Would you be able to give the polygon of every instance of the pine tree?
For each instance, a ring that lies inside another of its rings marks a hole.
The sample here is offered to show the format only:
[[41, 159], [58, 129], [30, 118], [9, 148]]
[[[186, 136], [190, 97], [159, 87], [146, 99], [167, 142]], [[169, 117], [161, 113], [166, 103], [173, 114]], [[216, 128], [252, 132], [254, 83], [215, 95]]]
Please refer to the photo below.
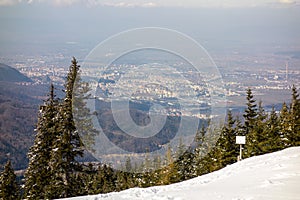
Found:
[[116, 179], [116, 175], [111, 166], [107, 165], [104, 165], [103, 170], [103, 182], [102, 189], [104, 193], [112, 192], [115, 191], [115, 185]]
[[159, 181], [162, 185], [166, 185], [172, 183], [173, 179], [175, 176], [175, 166], [171, 146], [168, 146], [165, 157], [165, 166], [161, 171], [161, 180]]
[[88, 83], [83, 81], [82, 80], [80, 74], [80, 70], [79, 70], [76, 76], [75, 83], [74, 81], [73, 97], [72, 101], [73, 105], [72, 110], [73, 108], [74, 120], [75, 124], [78, 132], [84, 144], [86, 149], [92, 152], [96, 150], [93, 148], [95, 144], [95, 136], [99, 134], [98, 130], [94, 128], [92, 120], [92, 114], [87, 106], [88, 101], [92, 98], [90, 93], [91, 89]]
[[195, 177], [196, 175], [193, 165], [194, 157], [193, 153], [189, 151], [187, 151], [179, 157], [175, 162], [174, 171], [175, 169], [175, 175], [172, 181], [173, 182], [180, 182]]
[[197, 176], [209, 173], [217, 169], [219, 169], [219, 164], [215, 162], [218, 160], [216, 158], [219, 156], [216, 150], [215, 146], [215, 142], [219, 136], [219, 134], [220, 128], [213, 124], [211, 124], [209, 130], [207, 127], [203, 126], [199, 132], [197, 132], [196, 137], [195, 136], [197, 146], [193, 152], [194, 156], [193, 161], [194, 168], [193, 170], [195, 175], [197, 175]]
[[97, 171], [97, 173], [93, 175], [93, 178], [91, 182], [91, 187], [89, 189], [89, 194], [94, 194], [101, 193], [105, 192], [103, 191], [104, 179], [104, 171], [102, 166], [98, 166]]
[[207, 146], [205, 144], [205, 139], [206, 127], [202, 123], [201, 129], [197, 131], [194, 141], [195, 145], [195, 147], [193, 150], [193, 173], [197, 176], [204, 174], [203, 173], [203, 167], [205, 164], [203, 166], [203, 158], [205, 155], [207, 150]]
[[246, 99], [247, 99], [246, 107], [244, 116], [245, 122], [246, 134], [247, 134], [252, 131], [255, 125], [257, 116], [257, 105], [255, 103], [254, 97], [250, 88], [248, 88], [247, 91], [247, 95]]
[[182, 138], [180, 138], [179, 143], [177, 149], [175, 153], [175, 163], [174, 169], [176, 173], [176, 176], [175, 176], [173, 181], [178, 182], [186, 180], [195, 176], [193, 165], [193, 155], [190, 149], [187, 149], [184, 144], [182, 140]]
[[161, 172], [162, 164], [161, 157], [158, 155], [153, 158], [153, 169], [155, 169], [151, 171], [151, 175], [152, 179], [151, 181], [152, 181], [154, 185], [159, 185], [161, 184], [160, 180], [161, 176]]
[[51, 171], [49, 167], [50, 155], [52, 147], [55, 142], [57, 130], [58, 121], [58, 101], [55, 97], [54, 92], [54, 86], [51, 84], [49, 97], [45, 102], [43, 106], [40, 107], [40, 113], [39, 113], [35, 139], [34, 144], [30, 149], [28, 155], [29, 161], [29, 165], [25, 173], [25, 183], [24, 187], [25, 195], [24, 195], [26, 199], [40, 199], [47, 198], [46, 192], [50, 177], [52, 176]]
[[223, 127], [221, 131], [221, 134], [218, 141], [216, 145], [216, 147], [219, 152], [218, 161], [217, 161], [220, 165], [220, 167], [224, 167], [229, 164], [236, 162], [238, 153], [238, 145], [235, 144], [236, 134], [235, 122], [236, 122], [230, 110], [229, 109], [227, 116], [227, 121], [225, 125]]
[[80, 137], [74, 123], [72, 105], [74, 84], [78, 73], [79, 67], [75, 58], [73, 58], [72, 63], [70, 67], [65, 86], [65, 97], [63, 101], [60, 106], [59, 113], [59, 121], [58, 134], [55, 143], [51, 152], [51, 160], [50, 165], [52, 173], [50, 184], [49, 193], [51, 193], [51, 198], [56, 198], [76, 196], [77, 192], [74, 188], [76, 188], [76, 172], [80, 170], [80, 165], [76, 158], [83, 155], [83, 145], [81, 141]]
[[244, 117], [244, 127], [246, 138], [245, 153], [246, 157], [257, 155], [260, 151], [258, 147], [258, 138], [257, 133], [255, 129], [257, 120], [257, 106], [255, 102], [254, 97], [250, 88], [248, 88], [247, 91], [247, 95], [246, 99], [247, 99], [246, 107]]
[[264, 128], [263, 134], [264, 138], [265, 139], [258, 144], [263, 153], [269, 153], [280, 150], [284, 147], [283, 146], [282, 137], [280, 131], [280, 126], [279, 119], [277, 115], [274, 107], [273, 107], [269, 117], [266, 122]]
[[116, 184], [115, 182], [116, 186], [116, 191], [119, 191], [124, 190], [128, 188], [128, 185], [126, 183], [127, 179], [126, 181], [126, 176], [124, 172], [120, 171], [117, 171], [116, 174]]
[[300, 144], [300, 102], [299, 95], [297, 91], [297, 89], [293, 84], [292, 91], [292, 100], [290, 108], [291, 124], [291, 130], [289, 136], [288, 134], [288, 139], [290, 143], [291, 146], [299, 146]]
[[282, 137], [281, 139], [284, 147], [289, 147], [290, 145], [289, 136], [291, 133], [291, 118], [290, 114], [289, 109], [286, 103], [284, 102], [282, 106], [282, 108], [280, 112], [279, 119], [279, 124], [280, 134]]
[[94, 177], [97, 172], [94, 165], [92, 163], [88, 163], [88, 165], [83, 169], [83, 173], [81, 173], [81, 177], [79, 177], [83, 185], [84, 186], [80, 189], [82, 190], [84, 195], [96, 194], [94, 190]]
[[0, 177], [0, 200], [15, 200], [19, 199], [19, 186], [16, 180], [16, 176], [13, 169], [10, 161], [8, 161], [5, 166], [3, 171], [1, 172]]
[[256, 140], [256, 146], [255, 144], [256, 149], [256, 153], [252, 155], [260, 155], [265, 153], [265, 151], [261, 148], [263, 148], [260, 144], [266, 144], [266, 143], [269, 139], [268, 132], [266, 129], [267, 126], [266, 121], [266, 120], [268, 116], [265, 112], [265, 111], [262, 105], [262, 101], [259, 101], [258, 106], [257, 116], [255, 126], [253, 129], [253, 133], [252, 133]]

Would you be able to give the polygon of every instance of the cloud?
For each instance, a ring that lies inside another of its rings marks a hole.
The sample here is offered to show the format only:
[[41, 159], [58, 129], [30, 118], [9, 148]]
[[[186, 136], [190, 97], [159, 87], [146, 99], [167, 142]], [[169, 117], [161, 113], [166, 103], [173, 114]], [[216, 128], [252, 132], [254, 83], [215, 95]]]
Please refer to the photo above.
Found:
[[56, 6], [70, 6], [74, 4], [76, 4], [80, 2], [79, 0], [52, 0], [52, 4]]
[[121, 7], [157, 7], [158, 5], [158, 4], [151, 2], [144, 2], [146, 3], [140, 2], [139, 3], [133, 2], [134, 3], [128, 2], [114, 2], [116, 3], [108, 2], [104, 2], [99, 4], [103, 6]]
[[0, 6], [10, 6], [18, 4], [38, 4], [36, 3], [50, 5], [59, 7], [66, 6], [78, 5], [78, 4], [89, 7], [101, 6], [120, 7], [143, 7], [147, 8], [156, 7], [217, 7], [226, 8], [237, 7], [235, 8], [242, 7], [255, 7], [273, 5], [281, 6], [288, 5], [299, 5], [300, 0], [240, 0], [0, 0]]
[[16, 0], [0, 0], [0, 6], [11, 6], [16, 4], [19, 2]]
[[292, 4], [297, 3], [295, 1], [291, 0], [279, 0], [279, 3], [286, 4]]
[[84, 3], [89, 2], [91, 1], [89, 0], [86, 1], [82, 0], [0, 0], [0, 6], [10, 6], [18, 4], [29, 4], [40, 3], [44, 3], [56, 6], [68, 6], [79, 3], [80, 2]]
[[157, 5], [156, 3], [143, 1], [134, 1], [130, 0], [118, 1], [109, 1], [89, 0], [0, 0], [0, 6], [10, 6], [18, 4], [28, 4], [43, 3], [48, 4], [59, 7], [70, 6], [78, 4], [85, 5], [89, 7], [94, 6], [102, 6], [123, 7], [156, 7]]
[[107, 6], [116, 7], [201, 7], [208, 8], [212, 7], [223, 8], [233, 8], [250, 7], [254, 7], [269, 6], [270, 4], [285, 5], [292, 5], [300, 1], [300, 0], [241, 0], [186, 0], [102, 0], [96, 1], [98, 0], [91, 0], [95, 2], [95, 5]]

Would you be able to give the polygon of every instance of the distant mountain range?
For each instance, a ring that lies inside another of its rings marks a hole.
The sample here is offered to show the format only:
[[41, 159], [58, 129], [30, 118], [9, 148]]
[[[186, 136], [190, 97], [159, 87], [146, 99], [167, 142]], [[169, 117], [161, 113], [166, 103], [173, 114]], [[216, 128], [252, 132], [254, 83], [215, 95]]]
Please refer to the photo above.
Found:
[[21, 73], [16, 69], [7, 65], [0, 63], [0, 81], [13, 82], [32, 82], [32, 80], [26, 76]]

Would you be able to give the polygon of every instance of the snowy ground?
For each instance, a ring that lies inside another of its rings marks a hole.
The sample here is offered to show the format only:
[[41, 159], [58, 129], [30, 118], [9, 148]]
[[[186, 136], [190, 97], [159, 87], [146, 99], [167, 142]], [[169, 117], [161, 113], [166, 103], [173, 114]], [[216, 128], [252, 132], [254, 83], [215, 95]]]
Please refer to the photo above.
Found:
[[70, 198], [72, 200], [132, 200], [142, 199], [149, 200], [193, 200], [191, 199], [204, 200], [258, 200], [296, 200], [300, 200], [300, 147], [294, 147], [278, 152], [250, 158], [229, 166], [221, 170], [202, 176], [186, 181], [166, 186], [159, 186], [147, 188], [134, 188], [119, 192], [89, 196]]

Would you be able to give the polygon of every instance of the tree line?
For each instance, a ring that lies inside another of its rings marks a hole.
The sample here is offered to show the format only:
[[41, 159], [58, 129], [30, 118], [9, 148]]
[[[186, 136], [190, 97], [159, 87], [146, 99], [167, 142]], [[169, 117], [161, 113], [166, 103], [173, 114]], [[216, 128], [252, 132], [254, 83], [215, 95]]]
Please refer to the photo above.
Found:
[[[277, 111], [273, 108], [270, 112], [266, 112], [261, 101], [257, 103], [250, 88], [246, 92], [246, 106], [243, 116], [234, 116], [230, 109], [227, 113], [227, 118], [225, 123], [221, 125], [203, 126], [196, 134], [193, 145], [186, 147], [180, 143], [176, 153], [169, 146], [165, 157], [158, 157], [153, 160], [147, 160], [140, 166], [134, 166], [128, 157], [123, 171], [114, 169], [106, 163], [79, 163], [78, 158], [84, 155], [84, 146], [82, 140], [85, 140], [85, 144], [92, 146], [94, 142], [93, 138], [97, 135], [97, 131], [92, 128], [91, 120], [88, 116], [89, 111], [82, 100], [89, 89], [87, 84], [74, 84], [80, 79], [79, 66], [75, 58], [73, 58], [66, 81], [64, 98], [60, 99], [55, 96], [54, 87], [51, 83], [48, 98], [40, 108], [34, 144], [28, 152], [29, 164], [22, 181], [19, 183], [9, 160], [0, 176], [0, 199], [50, 199], [111, 192], [118, 191], [134, 187], [147, 187], [157, 185], [164, 185], [182, 181], [218, 170], [237, 161], [239, 153], [239, 146], [235, 144], [236, 136], [246, 136], [246, 145], [244, 145], [243, 157], [246, 158], [276, 151], [286, 148], [300, 145], [300, 101], [296, 86], [292, 87], [291, 104], [283, 103], [281, 110]], [[75, 87], [79, 87], [79, 98], [74, 99], [73, 92]], [[144, 169], [143, 173], [134, 173], [137, 167]], [[75, 125], [76, 120], [80, 126]]]

